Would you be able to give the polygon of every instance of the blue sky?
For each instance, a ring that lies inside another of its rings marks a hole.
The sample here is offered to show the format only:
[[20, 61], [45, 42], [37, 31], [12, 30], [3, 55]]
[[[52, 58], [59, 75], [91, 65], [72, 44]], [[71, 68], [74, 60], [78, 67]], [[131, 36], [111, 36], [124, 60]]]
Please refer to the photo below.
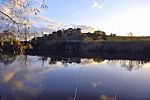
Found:
[[73, 25], [78, 26], [78, 25], [83, 26], [81, 25], [89, 26], [93, 27], [96, 31], [98, 29], [103, 30], [109, 34], [112, 33], [110, 32], [115, 33], [119, 35], [127, 35], [128, 32], [133, 32], [135, 36], [136, 35], [150, 35], [150, 27], [149, 29], [150, 23], [150, 0], [58, 0], [60, 1], [54, 0], [47, 0], [48, 9], [42, 13], [42, 16], [46, 16], [45, 17], [53, 20], [58, 23], [62, 23], [65, 25], [69, 26]]

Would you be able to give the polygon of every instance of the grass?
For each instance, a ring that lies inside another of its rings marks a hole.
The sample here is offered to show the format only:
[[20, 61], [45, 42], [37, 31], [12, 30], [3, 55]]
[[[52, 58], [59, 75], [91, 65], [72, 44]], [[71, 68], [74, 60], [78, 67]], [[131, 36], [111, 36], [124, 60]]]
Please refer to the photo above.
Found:
[[107, 36], [107, 40], [110, 41], [150, 41], [150, 36], [138, 36], [140, 37], [136, 36], [132, 37], [124, 36], [113, 36], [115, 37], [111, 36]]

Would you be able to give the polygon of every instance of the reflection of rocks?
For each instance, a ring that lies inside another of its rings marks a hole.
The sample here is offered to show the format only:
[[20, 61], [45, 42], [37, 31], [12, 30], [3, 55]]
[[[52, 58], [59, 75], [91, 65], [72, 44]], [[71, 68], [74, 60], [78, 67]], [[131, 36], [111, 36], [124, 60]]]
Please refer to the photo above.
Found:
[[135, 70], [137, 70], [142, 67], [143, 64], [148, 63], [145, 61], [138, 61], [124, 60], [111, 60], [106, 63], [112, 64], [110, 63], [115, 64], [120, 64], [122, 68], [125, 68], [130, 71]]

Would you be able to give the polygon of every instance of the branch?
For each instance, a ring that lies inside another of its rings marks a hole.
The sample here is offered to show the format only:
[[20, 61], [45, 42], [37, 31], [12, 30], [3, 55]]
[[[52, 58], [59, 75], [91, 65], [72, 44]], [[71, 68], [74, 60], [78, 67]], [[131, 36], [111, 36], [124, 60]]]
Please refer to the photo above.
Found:
[[17, 22], [15, 20], [5, 13], [1, 11], [0, 12], [0, 13], [4, 15], [8, 18], [14, 23], [17, 24]]
[[18, 26], [19, 22], [18, 24], [15, 20], [5, 13], [1, 11], [0, 12], [0, 13], [7, 17], [15, 24], [16, 24], [18, 29], [17, 34], [19, 33], [19, 24]]

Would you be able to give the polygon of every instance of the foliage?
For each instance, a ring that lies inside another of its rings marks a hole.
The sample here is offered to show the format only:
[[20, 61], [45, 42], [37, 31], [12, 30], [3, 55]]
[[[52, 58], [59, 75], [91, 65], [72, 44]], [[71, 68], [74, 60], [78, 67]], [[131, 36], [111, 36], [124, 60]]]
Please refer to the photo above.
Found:
[[42, 8], [46, 8], [47, 6], [45, 4], [45, 0], [1, 0], [0, 3], [0, 22], [1, 20], [0, 26], [0, 30], [6, 30], [6, 29], [14, 33], [20, 33], [16, 35], [19, 35], [23, 33], [27, 33], [32, 23], [29, 22], [31, 22], [30, 20], [31, 16], [36, 15], [38, 14], [36, 13], [39, 13]]
[[74, 28], [76, 29], [70, 28], [69, 29], [63, 30], [59, 30], [55, 32], [50, 33], [52, 34], [45, 35], [42, 37], [38, 37], [33, 39], [32, 42], [36, 42], [43, 43], [45, 41], [49, 41], [49, 43], [53, 43], [52, 42], [54, 43], [55, 40], [55, 42], [68, 41], [80, 41], [87, 42], [101, 40], [99, 41], [104, 40], [106, 40], [106, 33], [102, 31], [92, 33], [82, 33], [80, 28]]
[[84, 37], [84, 42], [92, 42], [94, 40], [90, 37], [86, 37], [85, 39]]

